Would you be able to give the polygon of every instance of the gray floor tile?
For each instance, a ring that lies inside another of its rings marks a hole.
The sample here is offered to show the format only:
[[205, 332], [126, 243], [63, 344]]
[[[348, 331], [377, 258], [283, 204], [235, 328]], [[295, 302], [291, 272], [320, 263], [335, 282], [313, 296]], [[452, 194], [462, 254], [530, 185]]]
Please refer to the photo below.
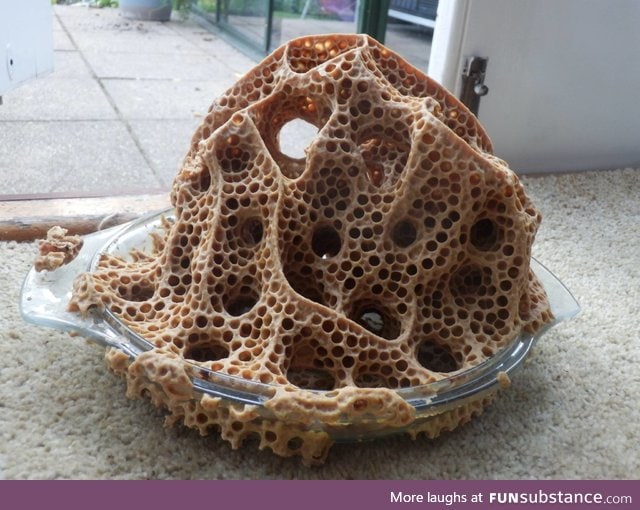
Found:
[[201, 54], [202, 50], [185, 38], [179, 35], [153, 32], [139, 33], [132, 31], [119, 31], [101, 32], [79, 31], [74, 34], [74, 40], [80, 51], [92, 52], [139, 53], [152, 54], [156, 53], [163, 54], [171, 53], [186, 54]]
[[99, 78], [117, 78], [161, 79], [201, 80], [224, 79], [231, 77], [231, 81], [235, 80], [234, 73], [230, 67], [221, 61], [207, 55], [185, 54], [148, 54], [85, 52], [86, 57], [91, 67]]
[[75, 51], [54, 51], [54, 70], [50, 77], [57, 79], [90, 79], [92, 76], [91, 72], [82, 58], [79, 52]]
[[172, 22], [170, 27], [193, 44], [206, 53], [226, 63], [235, 71], [242, 74], [255, 66], [258, 61], [253, 58], [248, 56], [243, 53], [218, 36], [198, 26], [194, 27], [193, 22], [182, 23], [178, 22]]
[[76, 49], [68, 35], [61, 29], [56, 30], [54, 26], [53, 35], [53, 44], [54, 50], [61, 51], [72, 51]]
[[173, 120], [151, 121], [138, 120], [129, 122], [133, 131], [145, 153], [163, 182], [168, 186], [172, 183], [179, 169], [190, 144], [192, 136], [202, 119], [194, 119], [190, 120]]
[[62, 25], [60, 23], [57, 15], [55, 11], [56, 7], [54, 6], [53, 10], [52, 21], [52, 27], [54, 31], [62, 31], [63, 29]]
[[24, 122], [0, 123], [0, 194], [13, 194], [58, 192], [87, 193], [117, 193], [158, 189], [160, 183], [146, 163], [122, 122], [118, 121], [97, 121], [93, 122]]
[[237, 50], [229, 46], [227, 42], [220, 40], [215, 40], [209, 42], [205, 41], [198, 45], [204, 52], [225, 63], [234, 71], [237, 77], [241, 76], [257, 65], [258, 61], [249, 57]]
[[106, 79], [102, 81], [107, 91], [113, 99], [123, 117], [127, 119], [179, 119], [190, 120], [206, 115], [209, 107], [213, 101], [233, 83], [231, 79], [226, 83], [211, 81], [136, 80], [110, 80]]
[[55, 15], [63, 26], [75, 33], [79, 31], [90, 31], [94, 32], [103, 30], [112, 31], [116, 30], [121, 31], [133, 31], [137, 33], [143, 33], [152, 32], [168, 34], [172, 33], [171, 29], [167, 27], [167, 23], [129, 20], [120, 15], [119, 9], [110, 8], [104, 9], [96, 9], [84, 7], [62, 6], [55, 6], [54, 11]]
[[98, 83], [94, 80], [88, 79], [57, 79], [53, 73], [46, 77], [28, 83], [6, 95], [0, 113], [2, 121], [11, 120], [72, 120], [95, 119], [116, 119], [116, 114]]

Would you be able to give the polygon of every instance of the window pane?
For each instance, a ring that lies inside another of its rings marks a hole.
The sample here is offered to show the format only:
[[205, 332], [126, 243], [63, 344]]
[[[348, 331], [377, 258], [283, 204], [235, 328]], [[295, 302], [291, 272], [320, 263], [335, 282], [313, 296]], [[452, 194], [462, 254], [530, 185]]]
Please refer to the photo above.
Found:
[[430, 55], [433, 32], [438, 4], [438, 0], [391, 0], [390, 4], [385, 41], [385, 45], [400, 54], [403, 58], [422, 71], [427, 72]]
[[271, 50], [290, 40], [301, 36], [328, 33], [352, 33], [356, 31], [357, 0], [276, 0], [274, 4], [273, 23], [271, 45]]

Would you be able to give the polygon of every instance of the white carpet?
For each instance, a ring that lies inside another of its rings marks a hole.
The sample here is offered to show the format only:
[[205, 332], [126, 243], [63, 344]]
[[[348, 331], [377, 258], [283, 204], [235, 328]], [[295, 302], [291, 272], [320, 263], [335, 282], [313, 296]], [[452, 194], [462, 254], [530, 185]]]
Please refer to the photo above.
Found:
[[0, 476], [7, 478], [347, 478], [359, 479], [520, 478], [640, 478], [640, 227], [640, 170], [625, 170], [530, 178], [524, 184], [544, 216], [533, 254], [567, 285], [584, 308], [578, 317], [543, 336], [530, 362], [515, 375], [512, 387], [478, 419], [434, 441], [395, 437], [368, 443], [335, 445], [324, 467], [306, 469], [298, 459], [281, 459], [252, 445], [236, 451], [218, 437], [201, 438], [189, 429], [163, 429], [161, 413], [144, 400], [126, 400], [124, 383], [105, 369], [101, 349], [78, 338], [22, 324], [17, 308], [19, 286], [33, 259], [34, 246], [0, 243], [0, 281], [2, 312], [0, 319]]

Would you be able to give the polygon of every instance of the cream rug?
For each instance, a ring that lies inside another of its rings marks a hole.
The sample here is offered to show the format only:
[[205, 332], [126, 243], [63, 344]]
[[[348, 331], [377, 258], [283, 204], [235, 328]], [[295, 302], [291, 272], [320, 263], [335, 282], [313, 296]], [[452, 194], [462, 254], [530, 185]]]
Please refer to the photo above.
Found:
[[144, 400], [126, 400], [124, 383], [106, 370], [100, 348], [58, 332], [23, 324], [17, 308], [20, 284], [33, 259], [33, 244], [0, 243], [0, 281], [2, 312], [0, 319], [0, 478], [159, 478], [202, 479], [231, 478], [429, 479], [452, 478], [493, 479], [640, 478], [640, 190], [640, 169], [525, 178], [525, 187], [545, 216], [534, 247], [534, 255], [566, 284], [582, 305], [581, 315], [544, 335], [529, 363], [513, 377], [513, 385], [478, 419], [433, 441], [394, 437], [367, 443], [334, 445], [325, 466], [306, 469], [297, 458], [281, 459], [252, 445], [236, 451], [215, 435], [205, 439], [184, 428], [163, 429], [161, 413]]

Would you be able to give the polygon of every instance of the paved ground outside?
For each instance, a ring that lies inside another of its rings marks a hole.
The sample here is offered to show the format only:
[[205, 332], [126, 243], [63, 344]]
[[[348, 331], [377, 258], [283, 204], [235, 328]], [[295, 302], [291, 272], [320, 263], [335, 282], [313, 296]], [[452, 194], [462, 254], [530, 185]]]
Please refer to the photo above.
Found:
[[[255, 65], [256, 61], [242, 53], [220, 37], [200, 26], [195, 18], [185, 20], [175, 13], [172, 21], [164, 23], [134, 21], [123, 18], [117, 9], [99, 9], [82, 6], [53, 6], [53, 32], [55, 56], [55, 71], [6, 94], [0, 107], [0, 195], [69, 194], [76, 196], [150, 192], [168, 190], [189, 145], [191, 136], [215, 98]], [[405, 26], [399, 31], [391, 28], [387, 38], [411, 61], [411, 53], [428, 57], [429, 39], [411, 39], [410, 32], [420, 28]], [[311, 136], [302, 127], [296, 133], [300, 139]], [[335, 28], [317, 26], [317, 31], [328, 32]]]
[[191, 135], [214, 99], [256, 63], [192, 20], [182, 20], [179, 16], [167, 23], [139, 22], [121, 18], [118, 9], [99, 9], [75, 6], [54, 6], [54, 28], [55, 72], [6, 94], [0, 107], [0, 195], [43, 193], [114, 194], [168, 189], [190, 142]]

